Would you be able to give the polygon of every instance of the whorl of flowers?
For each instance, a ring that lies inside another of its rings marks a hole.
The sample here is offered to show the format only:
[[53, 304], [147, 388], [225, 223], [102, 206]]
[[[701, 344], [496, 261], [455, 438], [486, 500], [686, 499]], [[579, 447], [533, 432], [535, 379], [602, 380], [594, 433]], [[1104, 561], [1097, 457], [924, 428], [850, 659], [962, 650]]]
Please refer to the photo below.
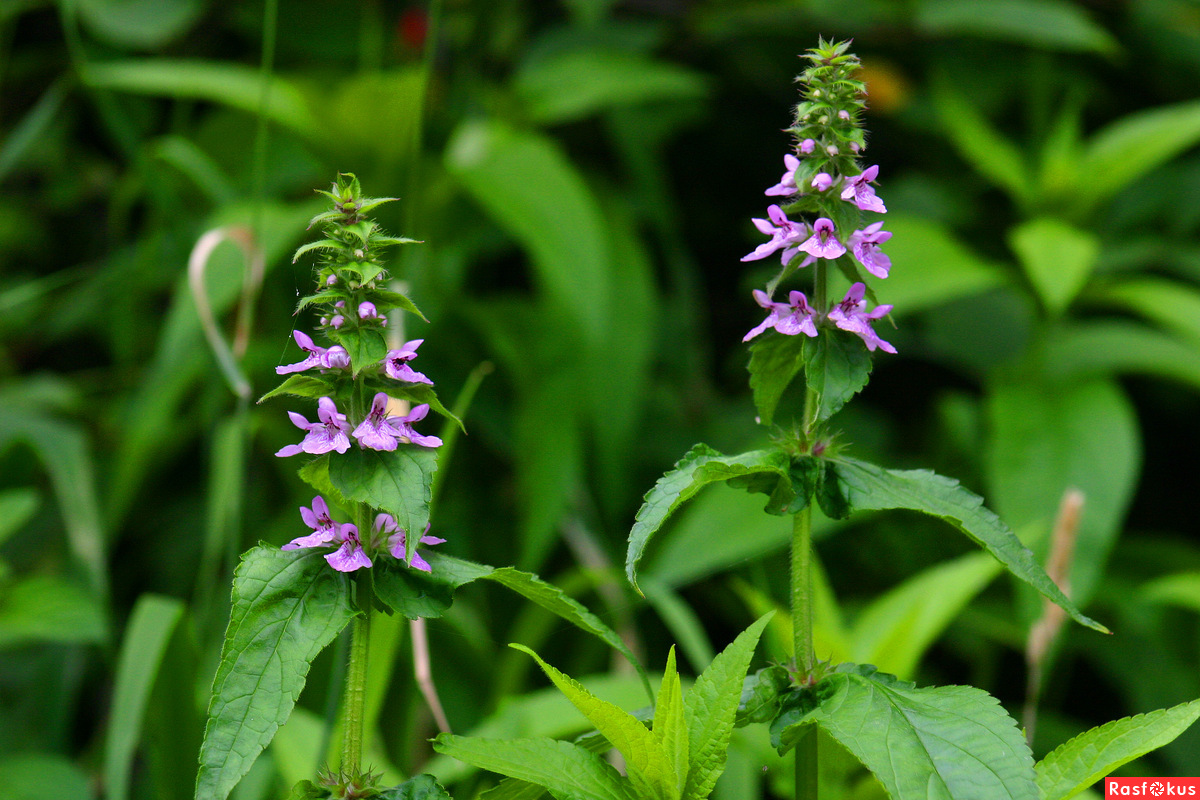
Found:
[[[781, 250], [782, 269], [763, 292], [755, 290], [755, 301], [770, 312], [767, 318], [743, 337], [746, 342], [770, 328], [782, 334], [817, 337], [822, 327], [833, 326], [859, 335], [869, 348], [894, 353], [895, 349], [874, 333], [869, 323], [889, 313], [893, 306], [880, 304], [867, 313], [865, 297], [868, 293], [860, 269], [878, 278], [887, 278], [892, 262], [879, 248], [893, 236], [882, 228], [882, 221], [863, 225], [862, 213], [883, 214], [887, 209], [872, 187], [880, 172], [877, 164], [862, 168], [860, 156], [866, 148], [860, 117], [865, 105], [865, 84], [854, 77], [859, 65], [858, 57], [848, 52], [849, 42], [833, 44], [823, 41], [805, 56], [811, 64], [798, 78], [802, 96], [789, 131], [795, 138], [794, 150], [783, 158], [786, 171], [778, 183], [765, 191], [766, 195], [783, 199], [768, 207], [768, 219], [753, 219], [756, 228], [771, 238], [741, 260], [760, 260]], [[795, 290], [786, 304], [771, 299], [777, 286], [795, 271], [816, 264], [812, 299]], [[825, 282], [830, 261], [855, 280], [843, 300], [832, 302], [826, 297]], [[807, 214], [811, 221], [799, 219]]]

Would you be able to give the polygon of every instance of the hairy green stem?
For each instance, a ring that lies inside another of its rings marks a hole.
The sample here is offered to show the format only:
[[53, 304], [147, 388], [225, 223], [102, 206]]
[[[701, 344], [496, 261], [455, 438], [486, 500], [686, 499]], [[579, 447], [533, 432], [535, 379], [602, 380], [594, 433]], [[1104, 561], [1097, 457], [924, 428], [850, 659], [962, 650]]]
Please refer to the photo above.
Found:
[[[794, 516], [791, 561], [791, 600], [794, 647], [796, 666], [802, 685], [810, 681], [816, 666], [812, 632], [813, 610], [812, 575], [812, 510], [810, 504]], [[796, 747], [796, 800], [816, 800], [818, 795], [817, 782], [817, 763], [818, 757], [816, 727], [811, 725], [805, 727]]]
[[361, 614], [355, 618], [347, 674], [343, 710], [345, 723], [341, 769], [344, 774], [355, 778], [362, 774], [362, 765], [368, 653], [373, 595], [373, 573], [369, 568], [357, 571], [357, 600]]

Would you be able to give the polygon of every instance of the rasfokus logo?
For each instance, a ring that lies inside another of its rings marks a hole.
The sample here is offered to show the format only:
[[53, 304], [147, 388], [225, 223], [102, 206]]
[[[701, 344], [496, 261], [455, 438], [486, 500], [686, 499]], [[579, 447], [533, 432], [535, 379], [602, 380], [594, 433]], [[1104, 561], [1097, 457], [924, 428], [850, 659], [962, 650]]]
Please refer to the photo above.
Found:
[[1128, 797], [1151, 798], [1200, 797], [1200, 777], [1169, 778], [1165, 777], [1150, 777], [1124, 778], [1110, 777], [1104, 779], [1105, 791], [1105, 798], [1124, 798]]

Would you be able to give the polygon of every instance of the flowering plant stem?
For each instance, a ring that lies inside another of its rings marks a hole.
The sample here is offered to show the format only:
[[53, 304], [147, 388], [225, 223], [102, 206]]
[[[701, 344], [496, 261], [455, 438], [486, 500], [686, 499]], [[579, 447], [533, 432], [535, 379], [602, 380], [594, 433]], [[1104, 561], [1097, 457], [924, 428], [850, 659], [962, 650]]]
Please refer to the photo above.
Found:
[[[356, 578], [357, 603], [361, 614], [355, 618], [352, 636], [344, 704], [344, 737], [341, 770], [344, 774], [357, 775], [361, 773], [363, 742], [363, 724], [365, 713], [367, 666], [372, 607], [374, 600], [373, 573], [370, 569], [358, 570]], [[358, 515], [361, 521], [366, 521], [369, 516], [369, 510], [362, 506]]]
[[[793, 531], [791, 547], [791, 607], [795, 664], [801, 683], [813, 682], [816, 665], [813, 637], [812, 546], [812, 505], [808, 504], [793, 516]], [[818, 800], [818, 743], [816, 726], [807, 726], [795, 749], [796, 800]], [[809, 421], [816, 415], [813, 390], [809, 389], [806, 393], [804, 420]], [[823, 295], [821, 283], [818, 281], [818, 293]]]

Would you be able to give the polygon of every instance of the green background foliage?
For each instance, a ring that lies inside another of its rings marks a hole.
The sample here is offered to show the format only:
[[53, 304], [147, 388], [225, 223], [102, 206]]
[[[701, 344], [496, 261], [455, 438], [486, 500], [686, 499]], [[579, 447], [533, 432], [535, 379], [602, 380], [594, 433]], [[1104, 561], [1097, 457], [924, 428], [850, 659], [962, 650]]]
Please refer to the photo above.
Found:
[[[245, 268], [236, 246], [217, 247], [202, 284], [221, 329], [249, 326], [235, 365], [258, 398], [277, 383], [273, 368], [297, 360], [290, 332], [317, 324], [296, 302], [312, 292], [312, 254], [290, 261], [336, 172], [356, 172], [368, 193], [402, 198], [373, 212], [386, 231], [425, 242], [396, 248], [391, 268], [430, 322], [409, 321], [406, 337], [425, 339], [418, 362], [468, 433], [422, 428], [447, 440], [432, 488], [432, 531], [447, 557], [535, 572], [563, 594], [509, 571], [450, 590], [396, 581], [397, 597], [441, 611], [428, 625], [434, 675], [455, 733], [530, 738], [580, 734], [588, 725], [507, 642], [520, 642], [626, 711], [645, 706], [645, 689], [604, 643], [505, 587], [516, 583], [554, 607], [581, 601], [656, 672], [677, 643], [685, 686], [734, 635], [785, 598], [788, 520], [762, 513], [764, 497], [723, 486], [724, 472], [639, 542], [638, 595], [619, 569], [642, 497], [696, 441], [733, 454], [764, 447], [772, 430], [755, 422], [743, 335], [762, 318], [749, 293], [772, 277], [772, 263], [738, 261], [762, 240], [752, 226], [781, 170], [799, 55], [821, 35], [853, 39], [869, 86], [867, 163], [879, 163], [893, 273], [870, 288], [896, 311], [880, 330], [900, 353], [875, 357], [870, 384], [837, 415], [841, 454], [898, 470], [927, 469], [962, 480], [1044, 561], [1059, 501], [1069, 487], [1085, 492], [1070, 597], [1114, 636], [1070, 625], [1049, 653], [1033, 750], [1039, 759], [1086, 727], [1199, 698], [1200, 558], [1194, 516], [1200, 385], [1200, 28], [1184, 0], [1099, 4], [1053, 0], [917, 0], [704, 0], [692, 3], [499, 0], [219, 3], [202, 0], [20, 0], [0, 5], [0, 782], [11, 797], [189, 798], [194, 792], [200, 736], [226, 627], [236, 558], [261, 541], [275, 548], [304, 532], [297, 511], [313, 494], [276, 450], [299, 439], [285, 410], [316, 416], [312, 398], [280, 396], [255, 406], [239, 400], [209, 347], [184, 273], [195, 240], [222, 224], [247, 227], [264, 253], [261, 288], [243, 295]], [[967, 556], [973, 546], [933, 517], [883, 510], [841, 521], [817, 515], [817, 655], [872, 663], [908, 682], [981, 686], [1018, 717], [1025, 700], [1025, 636], [1042, 611], [1041, 596]], [[368, 760], [393, 783], [427, 770], [462, 797], [496, 780], [430, 750], [435, 726], [413, 682], [408, 621], [398, 613], [373, 625]], [[338, 748], [344, 637], [314, 660], [294, 712], [233, 793], [242, 800], [282, 796]], [[790, 794], [788, 767], [759, 725], [735, 731], [718, 800]], [[880, 797], [881, 787], [824, 732], [826, 796]], [[1161, 751], [1119, 767], [1127, 774], [1200, 774], [1200, 733], [1192, 729]], [[790, 430], [803, 387], [755, 387], [777, 399], [771, 424]], [[764, 636], [759, 661], [789, 657], [788, 622], [778, 613]], [[1038, 773], [1065, 793], [1080, 784], [1060, 750], [1062, 776]], [[857, 693], [894, 691], [841, 677]], [[806, 478], [780, 467], [774, 488]], [[765, 337], [760, 358], [789, 356]]]

